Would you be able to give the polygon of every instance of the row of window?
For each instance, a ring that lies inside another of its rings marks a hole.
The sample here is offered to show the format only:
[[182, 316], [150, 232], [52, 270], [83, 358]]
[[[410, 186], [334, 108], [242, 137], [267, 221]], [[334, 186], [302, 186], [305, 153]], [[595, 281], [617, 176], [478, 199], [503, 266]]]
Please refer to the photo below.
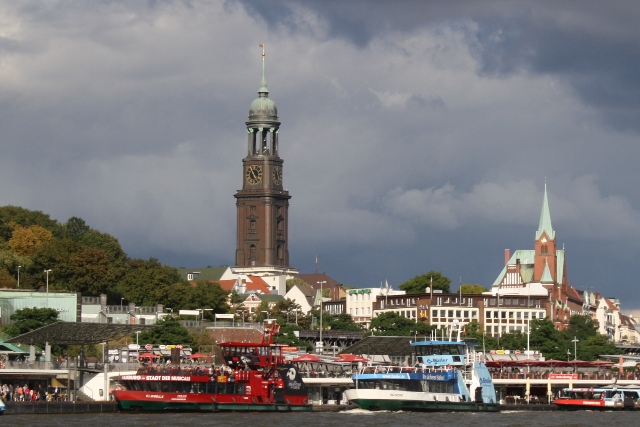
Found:
[[545, 311], [518, 311], [496, 310], [486, 310], [485, 313], [485, 317], [489, 322], [493, 319], [520, 319], [529, 320], [529, 316], [531, 316], [531, 319], [542, 319], [546, 317]]
[[444, 318], [471, 319], [477, 319], [478, 315], [478, 310], [440, 310], [436, 309], [432, 311], [432, 318]]
[[519, 306], [527, 306], [527, 300], [530, 307], [535, 306], [536, 308], [540, 308], [540, 300], [535, 298], [535, 300], [528, 298], [484, 298], [484, 306]]

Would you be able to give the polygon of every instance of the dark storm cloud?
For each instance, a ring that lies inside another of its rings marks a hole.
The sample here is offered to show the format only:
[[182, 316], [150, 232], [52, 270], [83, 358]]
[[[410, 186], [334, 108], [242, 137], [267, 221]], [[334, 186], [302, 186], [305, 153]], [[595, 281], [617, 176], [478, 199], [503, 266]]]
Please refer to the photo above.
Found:
[[319, 269], [352, 286], [374, 286], [387, 279], [394, 286], [433, 268], [456, 280], [490, 285], [502, 267], [504, 249], [531, 249], [546, 177], [553, 219], [560, 245], [567, 243], [570, 283], [626, 298], [630, 305], [640, 306], [634, 283], [639, 271], [640, 208], [637, 134], [631, 131], [637, 121], [637, 15], [634, 3], [559, 2], [457, 1], [171, 1], [144, 2], [26, 1], [0, 4], [0, 162], [1, 202], [43, 211], [62, 221], [77, 215], [93, 227], [118, 237], [131, 257], [156, 257], [170, 265], [192, 267], [233, 263], [235, 246], [235, 192], [242, 185], [248, 108], [260, 84], [261, 52], [257, 43], [267, 43], [266, 75], [271, 97], [279, 107], [285, 185], [292, 195], [290, 213], [290, 263], [305, 273]]
[[246, 5], [261, 15], [270, 26], [284, 25], [294, 32], [301, 30], [293, 16], [303, 8], [315, 11], [328, 27], [326, 37], [344, 38], [359, 48], [365, 48], [378, 34], [389, 31], [410, 32], [428, 25], [444, 25], [463, 26], [468, 35], [469, 49], [478, 60], [478, 73], [501, 77], [521, 72], [556, 75], [566, 79], [583, 101], [598, 111], [605, 122], [616, 129], [640, 132], [640, 33], [637, 26], [640, 21], [640, 6], [634, 1], [616, 2], [615, 7], [605, 2], [591, 1], [571, 2], [567, 1], [527, 2], [495, 1], [462, 2], [454, 1], [338, 1], [304, 2], [289, 0], [270, 2], [243, 0]]

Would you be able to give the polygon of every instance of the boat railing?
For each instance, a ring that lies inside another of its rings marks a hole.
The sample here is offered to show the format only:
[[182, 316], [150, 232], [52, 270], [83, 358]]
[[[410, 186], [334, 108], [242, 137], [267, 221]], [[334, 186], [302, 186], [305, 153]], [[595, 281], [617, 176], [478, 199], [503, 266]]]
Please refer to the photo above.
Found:
[[450, 366], [426, 367], [415, 366], [413, 367], [407, 366], [403, 367], [392, 365], [384, 366], [386, 365], [378, 365], [374, 366], [366, 366], [361, 369], [355, 373], [362, 374], [374, 374], [397, 373], [437, 373], [449, 371], [453, 369], [457, 370], [457, 368], [453, 368]]

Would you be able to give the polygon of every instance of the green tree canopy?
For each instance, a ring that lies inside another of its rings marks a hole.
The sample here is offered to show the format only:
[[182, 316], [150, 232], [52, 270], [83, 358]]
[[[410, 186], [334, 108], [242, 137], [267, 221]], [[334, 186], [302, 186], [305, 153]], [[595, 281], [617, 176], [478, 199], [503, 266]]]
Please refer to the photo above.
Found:
[[434, 328], [432, 326], [422, 322], [417, 323], [413, 320], [402, 316], [395, 312], [385, 312], [371, 319], [370, 329], [374, 332], [375, 335], [388, 336], [398, 336], [429, 335]]
[[404, 290], [409, 294], [426, 293], [426, 288], [431, 286], [433, 282], [433, 290], [441, 290], [446, 293], [450, 292], [450, 286], [451, 280], [441, 273], [432, 270], [424, 274], [413, 278], [403, 284], [399, 285], [399, 289]]
[[[193, 348], [197, 346], [197, 342], [194, 337], [190, 335], [189, 331], [178, 322], [174, 317], [168, 316], [156, 323], [156, 327], [147, 330], [139, 334], [138, 339], [138, 343], [143, 346], [146, 344], [153, 344], [176, 345], [180, 344], [185, 346], [189, 346]], [[132, 338], [135, 343], [136, 336], [132, 334]]]
[[362, 327], [361, 324], [356, 323], [351, 315], [347, 313], [342, 313], [338, 315], [332, 315], [325, 313], [323, 315], [323, 323], [333, 331], [351, 331], [353, 332], [362, 331]]
[[11, 315], [12, 324], [5, 329], [5, 333], [10, 336], [13, 337], [26, 333], [58, 321], [58, 313], [55, 309], [49, 308], [40, 308], [35, 307], [31, 308], [26, 308], [15, 311], [13, 315]]
[[465, 284], [461, 285], [458, 291], [459, 293], [460, 291], [464, 294], [481, 294], [488, 291], [488, 289], [478, 284]]

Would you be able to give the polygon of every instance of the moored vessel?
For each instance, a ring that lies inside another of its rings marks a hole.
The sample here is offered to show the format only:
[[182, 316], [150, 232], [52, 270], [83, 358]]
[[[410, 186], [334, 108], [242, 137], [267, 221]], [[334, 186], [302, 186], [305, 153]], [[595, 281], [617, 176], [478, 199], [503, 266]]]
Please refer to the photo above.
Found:
[[175, 368], [166, 366], [141, 368], [135, 375], [123, 375], [119, 377], [113, 395], [121, 410], [166, 411], [310, 411], [312, 407], [309, 401], [305, 385], [296, 367], [284, 361], [281, 345], [273, 344], [272, 339], [280, 328], [274, 323], [266, 323], [262, 341], [258, 343], [236, 342], [227, 342], [219, 344], [225, 364], [222, 368], [207, 367], [185, 368]]
[[640, 388], [636, 386], [624, 387], [617, 387], [614, 382], [613, 386], [592, 388], [564, 388], [558, 398], [553, 401], [557, 408], [563, 410], [640, 410]]
[[411, 344], [415, 351], [417, 363], [414, 367], [384, 366], [361, 366], [353, 377], [355, 387], [345, 392], [348, 401], [365, 410], [416, 411], [455, 411], [496, 412], [500, 410], [500, 404], [496, 402], [496, 396], [491, 375], [486, 367], [476, 354], [474, 346], [460, 339], [461, 325], [455, 321], [449, 328], [449, 340], [436, 340], [417, 342]]

